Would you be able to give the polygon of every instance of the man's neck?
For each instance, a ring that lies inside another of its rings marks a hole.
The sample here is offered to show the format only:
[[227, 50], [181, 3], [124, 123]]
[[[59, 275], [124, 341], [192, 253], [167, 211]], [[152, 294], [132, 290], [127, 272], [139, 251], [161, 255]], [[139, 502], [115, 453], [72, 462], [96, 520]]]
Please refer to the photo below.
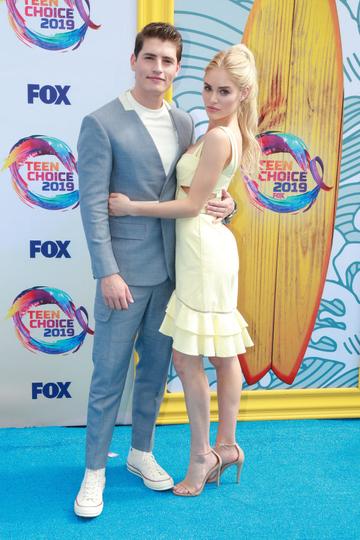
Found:
[[135, 88], [130, 90], [132, 96], [138, 103], [144, 107], [155, 110], [161, 108], [163, 104], [164, 94], [158, 95], [153, 95], [145, 94], [145, 95]]

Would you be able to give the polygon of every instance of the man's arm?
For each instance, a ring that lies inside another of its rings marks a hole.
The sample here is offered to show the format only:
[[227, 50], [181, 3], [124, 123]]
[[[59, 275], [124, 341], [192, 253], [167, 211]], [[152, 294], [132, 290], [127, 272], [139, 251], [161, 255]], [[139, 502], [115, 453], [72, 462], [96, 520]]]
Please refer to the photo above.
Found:
[[128, 308], [128, 303], [133, 301], [127, 285], [118, 273], [119, 269], [113, 252], [109, 225], [108, 206], [109, 189], [112, 164], [112, 151], [110, 142], [105, 130], [93, 116], [88, 116], [83, 119], [78, 142], [78, 165], [80, 200], [80, 207], [82, 220], [91, 260], [94, 278], [101, 279], [101, 288], [105, 303], [112, 309]]
[[119, 270], [112, 250], [107, 201], [109, 194], [109, 188], [112, 163], [112, 154], [110, 142], [105, 131], [99, 122], [93, 116], [88, 116], [83, 119], [78, 142], [78, 166], [81, 216], [91, 259], [93, 274], [95, 278], [101, 278], [118, 272]]

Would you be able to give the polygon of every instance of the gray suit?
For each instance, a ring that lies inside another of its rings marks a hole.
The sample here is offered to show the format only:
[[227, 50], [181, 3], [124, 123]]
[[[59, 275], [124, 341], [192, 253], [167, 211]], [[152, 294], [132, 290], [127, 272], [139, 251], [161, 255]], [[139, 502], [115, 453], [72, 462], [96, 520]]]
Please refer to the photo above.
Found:
[[174, 287], [174, 259], [175, 237], [174, 220], [139, 217], [108, 217], [108, 197], [110, 192], [122, 192], [134, 200], [170, 200], [174, 198], [176, 184], [175, 171], [176, 162], [193, 140], [193, 124], [189, 115], [178, 109], [171, 109], [170, 114], [177, 132], [179, 145], [178, 154], [166, 176], [160, 157], [152, 138], [135, 111], [124, 109], [118, 98], [83, 119], [78, 145], [78, 164], [81, 213], [91, 259], [94, 278], [98, 279], [118, 272], [129, 286], [134, 300], [128, 310], [114, 311], [107, 307], [103, 300], [98, 281], [95, 302], [95, 330], [93, 354], [94, 368], [89, 397], [87, 440], [87, 467], [93, 469], [104, 468], [129, 364], [134, 344], [139, 355], [135, 381], [133, 403], [133, 426], [132, 447], [149, 452], [152, 448], [154, 427], [165, 386], [171, 351], [171, 340], [158, 332], [167, 302]]

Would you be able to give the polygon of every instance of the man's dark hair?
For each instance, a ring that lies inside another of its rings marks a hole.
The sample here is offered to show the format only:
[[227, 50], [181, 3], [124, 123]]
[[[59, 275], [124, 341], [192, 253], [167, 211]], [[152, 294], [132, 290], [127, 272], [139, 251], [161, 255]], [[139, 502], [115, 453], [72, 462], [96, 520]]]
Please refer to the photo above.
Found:
[[163, 41], [168, 41], [173, 42], [176, 46], [176, 51], [177, 61], [180, 62], [182, 53], [182, 36], [174, 26], [170, 24], [162, 22], [152, 22], [144, 27], [137, 35], [135, 41], [134, 54], [136, 59], [143, 46], [145, 38], [157, 38]]

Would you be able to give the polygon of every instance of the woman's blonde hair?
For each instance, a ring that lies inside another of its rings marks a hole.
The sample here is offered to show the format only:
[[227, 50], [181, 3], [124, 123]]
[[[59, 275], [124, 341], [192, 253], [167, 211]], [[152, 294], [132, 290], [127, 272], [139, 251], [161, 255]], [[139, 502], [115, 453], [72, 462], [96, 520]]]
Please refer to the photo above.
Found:
[[253, 53], [243, 44], [239, 44], [231, 47], [227, 50], [218, 52], [210, 62], [206, 68], [205, 73], [214, 68], [222, 68], [226, 70], [233, 81], [237, 86], [241, 90], [249, 89], [248, 95], [239, 103], [238, 112], [238, 123], [242, 136], [243, 148], [241, 166], [245, 171], [249, 172], [253, 170], [257, 167], [260, 154], [260, 148], [255, 136], [257, 132], [258, 119], [257, 106], [258, 87], [257, 74]]

